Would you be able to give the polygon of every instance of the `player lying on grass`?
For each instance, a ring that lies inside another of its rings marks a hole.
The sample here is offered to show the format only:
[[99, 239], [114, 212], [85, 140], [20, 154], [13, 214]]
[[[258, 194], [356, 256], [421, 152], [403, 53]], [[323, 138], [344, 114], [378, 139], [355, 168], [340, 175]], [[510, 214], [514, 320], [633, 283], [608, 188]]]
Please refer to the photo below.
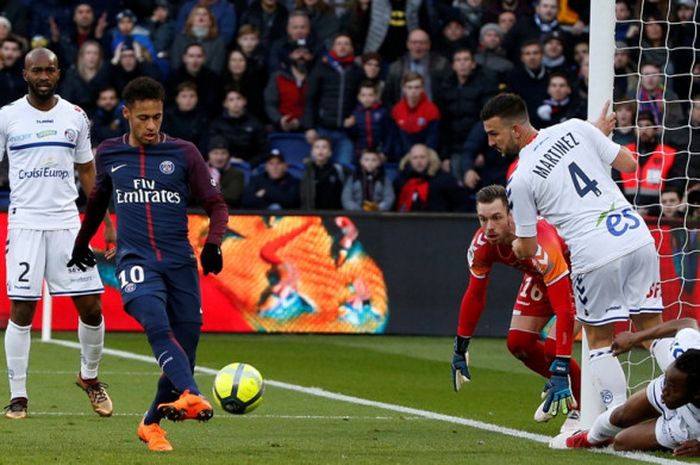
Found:
[[[540, 251], [534, 259], [519, 260], [514, 254], [511, 245], [516, 236], [505, 188], [496, 184], [482, 188], [477, 194], [477, 214], [481, 226], [476, 232], [467, 253], [468, 263], [471, 276], [460, 306], [459, 320], [452, 365], [452, 378], [455, 391], [459, 390], [464, 382], [470, 381], [471, 377], [468, 366], [468, 346], [486, 303], [486, 295], [491, 267], [498, 262], [525, 272], [516, 300], [507, 339], [507, 347], [511, 353], [533, 371], [550, 380], [545, 387], [545, 400], [535, 417], [537, 421], [547, 421], [560, 410], [566, 414], [577, 407], [575, 399], [579, 396], [580, 369], [575, 360], [571, 360], [574, 313], [567, 260], [568, 251], [553, 227], [543, 220], [538, 221], [537, 227]], [[544, 341], [540, 341], [540, 333], [553, 315], [556, 315], [556, 340], [549, 337]], [[570, 388], [569, 374], [572, 382], [573, 392]]]
[[672, 450], [675, 456], [700, 456], [700, 334], [696, 320], [689, 318], [669, 321], [659, 326], [635, 333], [626, 332], [617, 335], [612, 346], [616, 356], [643, 342], [664, 337], [675, 335], [668, 352], [656, 357], [659, 365], [665, 368], [665, 373], [652, 381], [645, 390], [636, 392], [623, 404], [608, 410], [598, 417], [589, 431], [578, 432], [568, 438], [564, 435], [556, 436], [550, 445], [554, 448], [587, 448], [602, 447], [612, 444], [615, 450], [625, 451], [636, 450]]

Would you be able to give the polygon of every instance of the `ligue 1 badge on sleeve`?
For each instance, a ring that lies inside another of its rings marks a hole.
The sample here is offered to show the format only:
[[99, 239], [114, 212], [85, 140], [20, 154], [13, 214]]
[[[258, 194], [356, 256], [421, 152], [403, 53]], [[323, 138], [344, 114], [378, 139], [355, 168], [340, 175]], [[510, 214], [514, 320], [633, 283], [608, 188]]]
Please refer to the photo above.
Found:
[[159, 168], [162, 173], [168, 175], [173, 173], [174, 171], [174, 164], [171, 160], [166, 160], [162, 162], [161, 163], [159, 167]]

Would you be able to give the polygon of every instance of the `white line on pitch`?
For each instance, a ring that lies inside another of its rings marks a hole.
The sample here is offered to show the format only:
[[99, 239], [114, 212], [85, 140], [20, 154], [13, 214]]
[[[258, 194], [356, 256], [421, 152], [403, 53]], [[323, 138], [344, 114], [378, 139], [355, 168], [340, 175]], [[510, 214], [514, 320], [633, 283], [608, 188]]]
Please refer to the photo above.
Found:
[[[365, 399], [332, 392], [316, 387], [308, 387], [266, 379], [265, 384], [272, 386], [324, 398], [356, 404], [444, 422], [461, 425], [522, 439], [526, 439], [536, 442], [548, 444], [551, 437], [470, 419], [449, 415], [393, 404]], [[597, 453], [608, 454], [633, 460], [662, 465], [684, 465], [688, 463], [636, 452], [619, 452], [609, 449], [593, 449]], [[102, 353], [128, 359], [154, 364], [158, 364], [153, 357], [121, 350], [105, 348]], [[75, 342], [63, 340], [52, 339], [47, 342], [67, 347], [80, 349], [80, 345]], [[206, 367], [196, 366], [195, 371], [206, 374], [215, 375], [219, 370]]]
[[[325, 420], [360, 421], [365, 420], [378, 421], [390, 421], [394, 420], [403, 421], [433, 421], [424, 417], [384, 416], [363, 416], [341, 415], [288, 415], [258, 414], [247, 414], [245, 415], [219, 415], [216, 417], [217, 421], [224, 420], [229, 420], [242, 421], [256, 419], [278, 419], [301, 420]], [[64, 416], [93, 417], [96, 415], [92, 412], [69, 412], [47, 411], [38, 412], [32, 411], [30, 416]], [[117, 413], [113, 413], [112, 416], [119, 417], [143, 417], [143, 412], [121, 412]]]

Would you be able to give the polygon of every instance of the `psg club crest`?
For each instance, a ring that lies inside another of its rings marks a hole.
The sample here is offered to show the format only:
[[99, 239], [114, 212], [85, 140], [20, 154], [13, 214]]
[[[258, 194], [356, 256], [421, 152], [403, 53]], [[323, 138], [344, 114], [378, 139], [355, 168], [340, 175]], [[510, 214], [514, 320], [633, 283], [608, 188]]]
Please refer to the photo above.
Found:
[[164, 174], [168, 175], [173, 173], [175, 168], [173, 162], [169, 160], [166, 160], [161, 163], [159, 167], [160, 171]]
[[65, 138], [70, 142], [72, 143], [76, 141], [77, 137], [77, 131], [73, 129], [66, 129], [64, 133]]

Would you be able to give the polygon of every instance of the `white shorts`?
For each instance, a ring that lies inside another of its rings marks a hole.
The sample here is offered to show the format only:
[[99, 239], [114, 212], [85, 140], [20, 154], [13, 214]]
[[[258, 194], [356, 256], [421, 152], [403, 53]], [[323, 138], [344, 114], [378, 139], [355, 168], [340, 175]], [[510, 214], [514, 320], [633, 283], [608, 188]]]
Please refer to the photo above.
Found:
[[637, 315], [643, 313], [660, 313], [664, 310], [661, 295], [660, 274], [658, 257], [654, 244], [648, 244], [643, 247], [589, 272], [572, 274], [572, 281], [576, 310], [576, 318], [583, 323], [595, 326], [605, 325], [618, 321], [627, 321], [630, 315]]
[[667, 408], [660, 398], [664, 383], [664, 375], [661, 375], [650, 383], [647, 387], [646, 392], [647, 398], [650, 403], [661, 415], [656, 421], [655, 428], [655, 434], [658, 444], [669, 449], [673, 449], [688, 439], [695, 439], [700, 437], [700, 409], [694, 408], [691, 403], [674, 410]]
[[7, 237], [6, 250], [7, 293], [10, 300], [37, 300], [41, 299], [43, 279], [47, 281], [50, 295], [75, 296], [103, 293], [103, 286], [96, 266], [83, 272], [76, 267], [67, 268], [67, 264], [70, 259], [78, 228], [73, 229], [54, 230], [9, 229]]

